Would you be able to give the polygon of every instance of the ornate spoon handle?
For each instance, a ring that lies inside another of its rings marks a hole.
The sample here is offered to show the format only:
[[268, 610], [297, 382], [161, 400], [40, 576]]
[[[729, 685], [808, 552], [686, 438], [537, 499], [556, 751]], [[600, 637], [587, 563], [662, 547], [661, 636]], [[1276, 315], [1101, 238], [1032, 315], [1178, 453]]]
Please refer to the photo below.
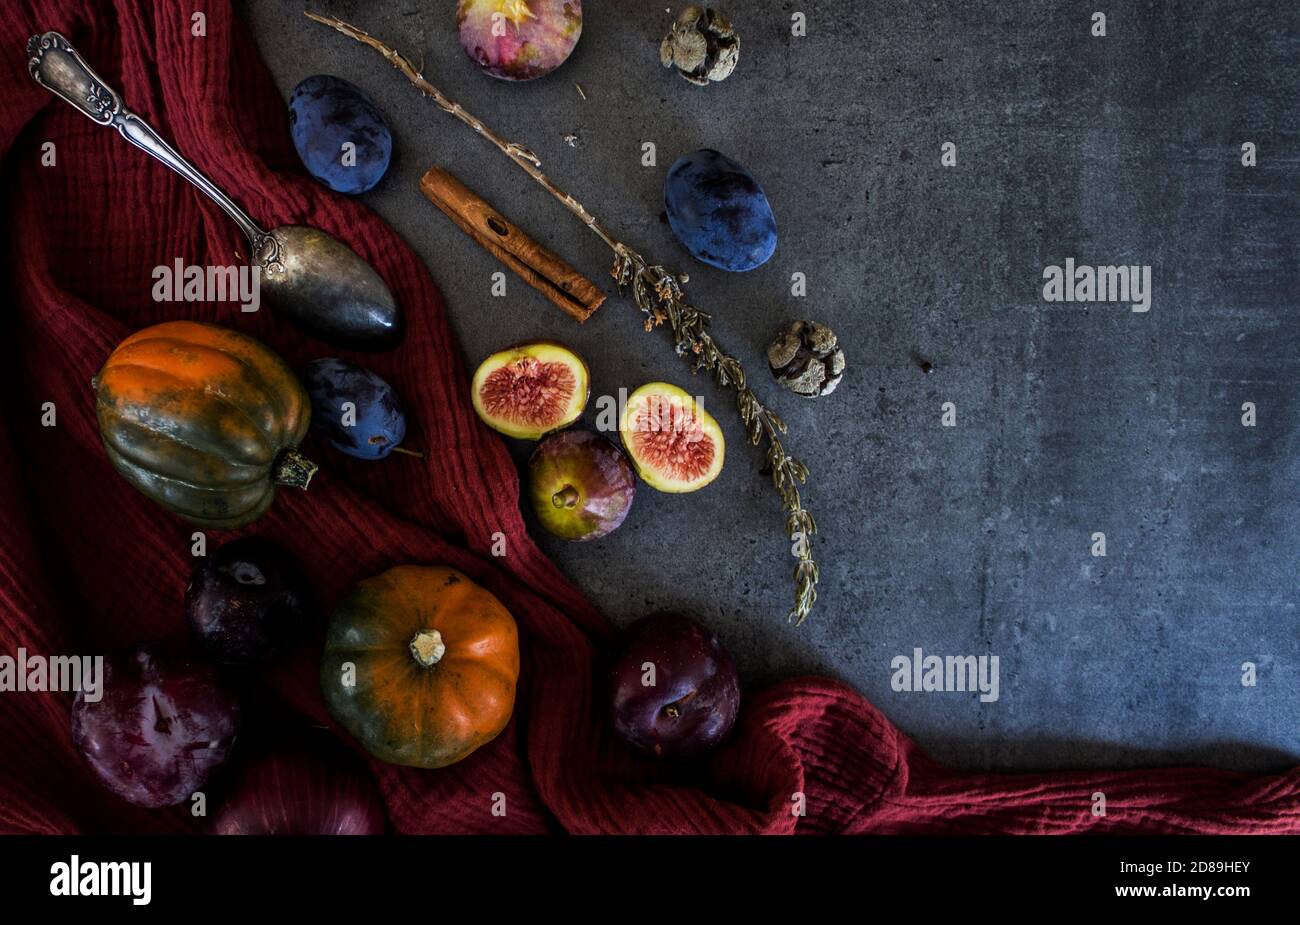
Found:
[[126, 108], [120, 96], [91, 68], [62, 34], [51, 31], [30, 37], [28, 44], [29, 72], [37, 83], [76, 108], [98, 124], [115, 127], [123, 137], [185, 178], [213, 200], [232, 218], [248, 238], [256, 256], [267, 235], [233, 200], [159, 136], [157, 132], [135, 113]]

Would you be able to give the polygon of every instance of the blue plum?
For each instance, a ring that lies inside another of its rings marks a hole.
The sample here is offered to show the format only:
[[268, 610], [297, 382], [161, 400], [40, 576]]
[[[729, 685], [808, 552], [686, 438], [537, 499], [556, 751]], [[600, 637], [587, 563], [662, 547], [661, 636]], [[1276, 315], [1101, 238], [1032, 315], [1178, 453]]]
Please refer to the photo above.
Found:
[[395, 390], [380, 376], [358, 365], [339, 358], [326, 358], [310, 362], [304, 367], [301, 377], [312, 403], [312, 426], [323, 434], [333, 447], [348, 455], [362, 459], [380, 459], [389, 455], [405, 438], [406, 420]]
[[356, 86], [342, 79], [327, 75], [317, 75], [304, 80], [295, 87], [289, 102], [291, 136], [305, 168], [318, 180], [335, 191], [350, 194], [362, 193], [374, 187], [384, 175], [390, 163], [392, 148], [391, 133], [380, 111]]
[[745, 272], [760, 266], [770, 258], [777, 245], [776, 223], [767, 197], [753, 176], [743, 166], [714, 150], [702, 149], [680, 158], [669, 171], [665, 183], [666, 212], [671, 229], [683, 246], [697, 259], [707, 264], [732, 272]]

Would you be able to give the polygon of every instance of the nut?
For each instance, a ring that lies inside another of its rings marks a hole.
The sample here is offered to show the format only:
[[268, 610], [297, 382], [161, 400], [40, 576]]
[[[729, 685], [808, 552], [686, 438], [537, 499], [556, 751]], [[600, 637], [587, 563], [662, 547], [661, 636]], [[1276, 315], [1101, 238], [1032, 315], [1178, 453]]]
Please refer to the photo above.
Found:
[[725, 15], [717, 10], [690, 4], [678, 17], [661, 43], [660, 56], [663, 67], [675, 67], [682, 77], [695, 84], [706, 87], [710, 81], [722, 81], [732, 73], [738, 60], [739, 50], [739, 39]]
[[814, 397], [830, 394], [840, 382], [845, 368], [845, 356], [833, 331], [823, 324], [809, 321], [795, 321], [773, 339], [767, 351], [770, 368], [779, 384], [801, 396]]

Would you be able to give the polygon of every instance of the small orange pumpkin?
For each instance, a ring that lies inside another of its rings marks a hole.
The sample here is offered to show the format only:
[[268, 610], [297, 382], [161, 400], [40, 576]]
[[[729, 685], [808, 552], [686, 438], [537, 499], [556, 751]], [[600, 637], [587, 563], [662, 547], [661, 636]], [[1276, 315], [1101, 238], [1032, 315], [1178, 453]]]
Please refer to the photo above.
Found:
[[520, 661], [516, 622], [495, 596], [452, 568], [405, 565], [359, 583], [333, 612], [327, 633], [321, 669], [322, 690], [332, 716], [376, 758], [394, 764], [434, 769], [455, 763], [498, 736], [512, 715]]
[[100, 433], [109, 457], [118, 472], [143, 493], [188, 521], [214, 529], [234, 529], [256, 520], [270, 507], [278, 484], [304, 488], [317, 468], [295, 451], [310, 425], [310, 400], [293, 372], [275, 353], [255, 339], [224, 327], [178, 320], [145, 328], [119, 343], [94, 381]]

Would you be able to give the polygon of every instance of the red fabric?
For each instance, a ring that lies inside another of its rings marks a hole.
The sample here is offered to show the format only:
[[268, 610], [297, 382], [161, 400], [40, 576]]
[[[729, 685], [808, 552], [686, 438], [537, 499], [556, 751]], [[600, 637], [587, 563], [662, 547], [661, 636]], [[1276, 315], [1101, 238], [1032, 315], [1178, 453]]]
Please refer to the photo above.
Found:
[[[805, 677], [748, 695], [734, 740], [707, 767], [691, 773], [655, 766], [612, 739], [596, 704], [595, 655], [611, 628], [528, 539], [519, 513], [517, 473], [501, 441], [478, 423], [467, 401], [467, 378], [431, 276], [398, 236], [359, 203], [328, 191], [303, 174], [288, 139], [285, 106], [251, 40], [225, 3], [9, 1], [0, 16], [7, 277], [17, 305], [4, 313], [4, 418], [0, 434], [0, 653], [92, 653], [183, 633], [181, 602], [191, 565], [189, 527], [140, 496], [111, 470], [98, 437], [89, 382], [116, 343], [134, 329], [179, 316], [226, 324], [262, 338], [295, 365], [326, 351], [264, 312], [245, 316], [233, 305], [155, 303], [150, 297], [152, 268], [181, 256], [188, 264], [237, 264], [245, 244], [227, 218], [179, 177], [31, 83], [22, 50], [30, 33], [61, 30], [126, 101], [258, 218], [272, 224], [309, 221], [345, 240], [379, 270], [407, 312], [410, 333], [399, 351], [364, 360], [397, 387], [409, 405], [412, 444], [433, 450], [426, 462], [400, 457], [366, 465], [329, 452], [312, 453], [325, 465], [308, 493], [285, 492], [255, 528], [298, 553], [327, 608], [356, 580], [404, 562], [451, 564], [495, 592], [521, 623], [524, 659], [516, 717], [503, 735], [460, 764], [434, 772], [373, 765], [398, 832], [517, 833], [568, 832], [1300, 832], [1300, 775], [1295, 771], [1265, 778], [1204, 769], [1002, 776], [956, 774], [936, 765], [864, 699], [839, 682]], [[185, 809], [149, 813], [124, 805], [99, 788], [70, 745], [68, 694], [0, 694], [0, 831], [41, 833], [189, 831], [196, 826]], [[315, 679], [320, 638], [264, 680], [270, 696], [321, 722], [328, 722]], [[206, 37], [190, 35], [194, 8], [207, 13]], [[57, 427], [40, 426], [42, 403], [55, 402]], [[57, 166], [40, 166], [41, 144], [55, 142]], [[1107, 816], [1090, 814], [1095, 791], [1107, 796]], [[508, 556], [489, 554], [497, 530], [506, 536]], [[794, 793], [806, 794], [806, 816], [792, 814]], [[491, 814], [496, 792], [506, 794], [506, 816]]]

